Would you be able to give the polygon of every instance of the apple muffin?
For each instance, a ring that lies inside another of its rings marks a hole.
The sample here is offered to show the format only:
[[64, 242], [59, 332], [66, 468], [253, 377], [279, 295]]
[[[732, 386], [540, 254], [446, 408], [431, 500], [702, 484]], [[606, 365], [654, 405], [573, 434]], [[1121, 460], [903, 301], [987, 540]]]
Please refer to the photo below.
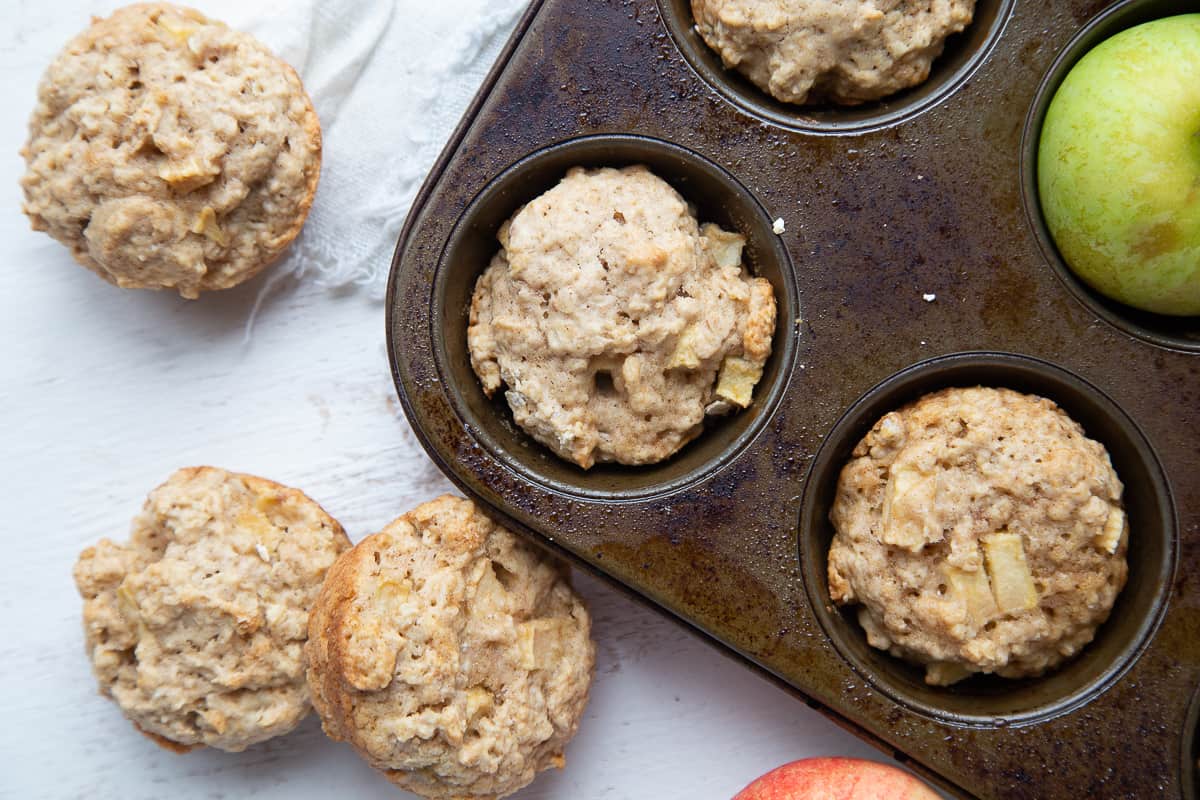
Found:
[[675, 189], [642, 165], [618, 169], [572, 169], [560, 183], [523, 207], [499, 231], [500, 250], [475, 286], [467, 334], [471, 363], [489, 397], [502, 387], [517, 424], [560, 456], [586, 469], [598, 461], [637, 465], [665, 460], [701, 432], [706, 417], [749, 406], [771, 349], [777, 307], [770, 282], [748, 274], [741, 255], [746, 240], [713, 224], [699, 225], [691, 208]]
[[24, 210], [34, 227], [66, 245], [78, 262], [106, 280], [124, 288], [173, 289], [189, 299], [203, 291], [229, 288], [249, 279], [275, 260], [301, 231], [317, 187], [321, 162], [321, 134], [317, 116], [296, 72], [250, 35], [235, 31], [192, 10], [165, 4], [140, 4], [121, 8], [106, 19], [97, 19], [63, 49], [42, 77], [25, 147]]
[[835, 531], [828, 557], [829, 590], [836, 604], [859, 604], [858, 618], [871, 645], [926, 667], [926, 682], [945, 686], [977, 672], [1012, 677], [1037, 676], [1071, 657], [1092, 640], [1126, 581], [1128, 526], [1121, 499], [1123, 489], [1106, 450], [1050, 400], [996, 388], [954, 388], [935, 392], [881, 418], [854, 450], [840, 477], [830, 515]]
[[737, 69], [756, 85], [782, 102], [799, 104], [829, 102], [851, 105], [876, 100], [925, 81], [948, 36], [963, 30], [972, 22], [975, 0], [691, 0], [698, 34], [721, 58], [726, 68]]
[[563, 749], [575, 733], [586, 703], [595, 660], [588, 613], [569, 583], [567, 569], [493, 522], [468, 500], [445, 495], [408, 512], [343, 555], [332, 569], [311, 616], [306, 654], [313, 702], [331, 739], [348, 741], [360, 755], [398, 786], [432, 800], [462, 800], [505, 797], [531, 782], [539, 770], [564, 766]]
[[82, 552], [73, 574], [83, 600], [86, 644], [101, 692], [111, 698], [140, 731], [165, 747], [181, 752], [202, 744], [232, 752], [292, 730], [310, 710], [302, 658], [309, 613], [328, 568], [350, 544], [339, 524], [303, 493], [267, 480], [208, 467], [180, 469], [150, 494], [140, 515], [134, 518], [130, 540], [122, 545], [106, 539]]

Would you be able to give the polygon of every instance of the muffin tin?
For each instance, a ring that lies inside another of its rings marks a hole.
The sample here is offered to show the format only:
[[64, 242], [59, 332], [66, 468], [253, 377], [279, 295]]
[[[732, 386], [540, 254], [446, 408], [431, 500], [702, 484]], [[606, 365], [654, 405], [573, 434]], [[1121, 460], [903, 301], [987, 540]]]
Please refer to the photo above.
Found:
[[[1200, 698], [1200, 320], [1139, 315], [1097, 297], [1063, 267], [1039, 217], [1032, 166], [1042, 112], [1069, 65], [1099, 39], [1145, 19], [1193, 10], [1190, 3], [980, 0], [976, 24], [950, 43], [928, 84], [885, 101], [849, 110], [782, 107], [718, 64], [692, 31], [686, 0], [543, 0], [531, 6], [416, 200], [397, 247], [388, 292], [387, 334], [394, 375], [406, 413], [428, 452], [453, 481], [516, 528], [662, 608], [954, 794], [985, 798], [1196, 797]], [[917, 670], [869, 647], [852, 614], [831, 606], [825, 581], [829, 505], [840, 464], [876, 417], [927, 390], [983, 383], [1033, 392], [1056, 400], [1108, 449], [1124, 482], [1131, 526], [1130, 579], [1110, 618], [1081, 656], [1044, 678], [1017, 681], [978, 677], [949, 688], [927, 687]], [[472, 285], [497, 250], [496, 230], [519, 206], [553, 185], [571, 166], [646, 163], [696, 205], [699, 218], [746, 234], [748, 262], [774, 285], [780, 309], [774, 351], [751, 408], [708, 429], [673, 459], [652, 467], [597, 466], [587, 473], [557, 458], [517, 429], [502, 398], [486, 399], [468, 363], [465, 333]], [[782, 237], [771, 232], [776, 217], [788, 226]]]

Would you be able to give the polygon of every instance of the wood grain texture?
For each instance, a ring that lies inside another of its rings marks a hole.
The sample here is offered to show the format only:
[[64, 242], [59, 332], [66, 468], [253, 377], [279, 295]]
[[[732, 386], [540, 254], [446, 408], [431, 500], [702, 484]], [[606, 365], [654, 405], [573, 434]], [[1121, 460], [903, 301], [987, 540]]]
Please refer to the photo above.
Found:
[[[295, 733], [235, 756], [206, 750], [179, 757], [159, 749], [128, 726], [114, 705], [98, 696], [83, 649], [79, 602], [70, 572], [79, 550], [104, 536], [123, 538], [146, 493], [178, 466], [206, 463], [263, 475], [306, 491], [342, 522], [355, 542], [418, 503], [450, 487], [420, 449], [398, 407], [383, 351], [383, 306], [363, 291], [332, 293], [286, 279], [270, 293], [246, 342], [245, 325], [267, 275], [231, 291], [190, 303], [164, 293], [121, 292], [77, 267], [62, 247], [30, 229], [19, 210], [20, 147], [40, 72], [61, 45], [106, 4], [15, 1], [0, 35], [0, 89], [10, 110], [0, 136], [0, 241], [5, 263], [0, 272], [0, 432], [6, 551], [0, 597], [0, 704], [8, 722], [0, 730], [0, 798], [290, 798], [405, 796], [360, 762], [347, 747], [326, 741], [312, 717]], [[563, 772], [545, 775], [516, 797], [526, 800], [562, 798], [728, 798], [757, 775], [785, 761], [808, 755], [833, 754], [880, 758], [878, 753], [665, 618], [582, 574], [576, 581], [594, 611], [599, 664], [591, 702]], [[453, 10], [466, 0], [445, 0], [438, 19], [472, 24]], [[397, 15], [420, 15], [425, 3], [404, 0]]]

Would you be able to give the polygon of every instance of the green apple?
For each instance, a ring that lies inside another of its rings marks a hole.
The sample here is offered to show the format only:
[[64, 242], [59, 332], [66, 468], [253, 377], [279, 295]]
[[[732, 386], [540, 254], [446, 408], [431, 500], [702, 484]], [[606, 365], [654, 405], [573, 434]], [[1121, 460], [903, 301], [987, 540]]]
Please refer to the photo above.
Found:
[[1038, 150], [1038, 183], [1042, 210], [1049, 230], [1065, 261], [1078, 276], [1104, 295], [1139, 309], [1169, 315], [1200, 315], [1200, 13], [1158, 19], [1121, 32], [1095, 46], [1073, 67], [1048, 106]]

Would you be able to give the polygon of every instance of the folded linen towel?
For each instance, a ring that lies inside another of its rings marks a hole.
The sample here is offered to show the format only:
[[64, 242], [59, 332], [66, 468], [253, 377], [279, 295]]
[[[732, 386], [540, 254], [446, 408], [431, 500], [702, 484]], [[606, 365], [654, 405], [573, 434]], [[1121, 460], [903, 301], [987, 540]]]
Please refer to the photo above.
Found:
[[324, 136], [323, 170], [318, 193], [304, 232], [262, 289], [264, 295], [283, 277], [297, 276], [331, 288], [359, 285], [381, 298], [395, 241], [417, 190], [499, 52], [526, 3], [520, 0], [333, 0], [193, 0], [200, 10], [260, 38], [299, 71], [321, 118]]

